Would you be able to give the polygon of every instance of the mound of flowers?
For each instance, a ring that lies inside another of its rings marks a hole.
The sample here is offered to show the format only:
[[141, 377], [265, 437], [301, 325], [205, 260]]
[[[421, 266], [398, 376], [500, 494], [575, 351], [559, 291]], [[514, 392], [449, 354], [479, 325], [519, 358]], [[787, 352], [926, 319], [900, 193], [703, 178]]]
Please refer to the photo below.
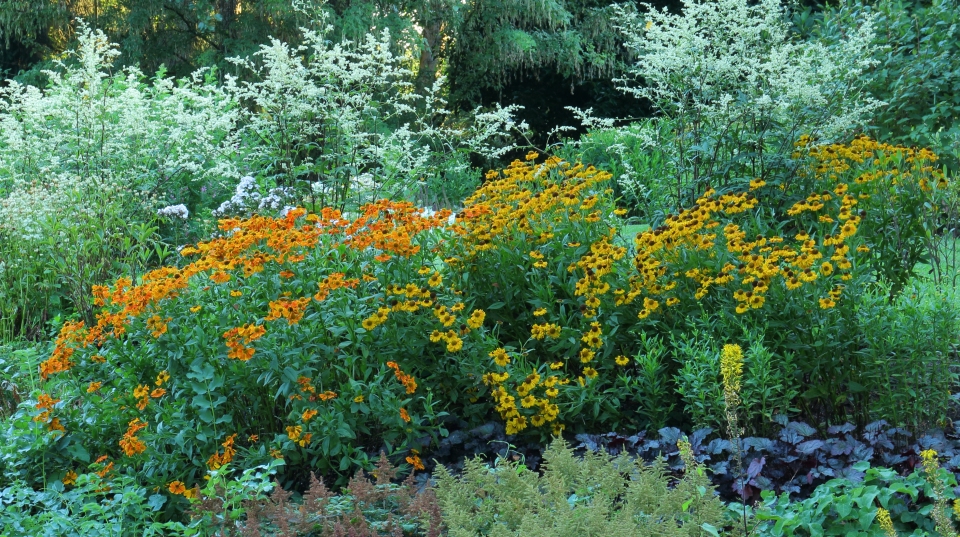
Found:
[[[296, 208], [280, 218], [222, 219], [218, 238], [183, 249], [181, 266], [161, 268], [135, 282], [124, 278], [92, 292], [100, 311], [91, 322], [66, 322], [41, 373], [47, 382], [33, 417], [47, 444], [44, 463], [53, 477], [66, 480], [96, 457], [102, 472], [136, 473], [147, 485], [180, 496], [192, 496], [206, 473], [229, 464], [249, 468], [283, 458], [290, 480], [313, 471], [342, 478], [383, 452], [422, 469], [420, 454], [453, 422], [473, 427], [494, 418], [504, 421], [508, 434], [556, 435], [573, 428], [576, 432], [633, 429], [676, 422], [681, 414], [698, 421], [723, 420], [720, 350], [740, 333], [757, 336], [745, 352], [741, 395], [749, 427], [777, 408], [811, 418], [873, 412], [868, 394], [881, 387], [852, 351], [866, 344], [856, 326], [856, 298], [868, 287], [902, 269], [889, 263], [891, 214], [897, 214], [898, 248], [913, 247], [920, 213], [888, 212], [891, 205], [925, 204], [943, 182], [930, 153], [887, 147], [861, 137], [849, 145], [807, 149], [802, 139], [796, 151], [804, 170], [795, 184], [768, 184], [758, 177], [746, 192], [707, 188], [693, 206], [630, 239], [618, 235], [621, 224], [606, 172], [533, 154], [501, 171], [492, 171], [451, 225], [448, 210], [428, 216], [410, 203], [383, 201], [363, 207], [355, 219], [328, 208], [317, 215]], [[826, 344], [814, 344], [829, 326], [846, 327]]]

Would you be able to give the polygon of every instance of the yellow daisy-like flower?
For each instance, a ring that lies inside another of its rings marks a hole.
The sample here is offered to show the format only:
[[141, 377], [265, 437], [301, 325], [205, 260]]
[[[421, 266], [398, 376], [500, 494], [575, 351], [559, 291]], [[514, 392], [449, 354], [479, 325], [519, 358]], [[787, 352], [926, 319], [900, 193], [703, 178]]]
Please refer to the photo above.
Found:
[[594, 368], [590, 367], [586, 367], [583, 371], [584, 376], [588, 377], [589, 378], [595, 378], [598, 374], [598, 373]]
[[479, 309], [472, 312], [471, 316], [468, 318], [467, 323], [468, 326], [473, 329], [478, 329], [483, 323], [485, 319], [485, 312]]
[[553, 387], [552, 387], [545, 390], [545, 395], [550, 398], [556, 397], [557, 396], [559, 392], [557, 388]]
[[548, 311], [544, 308], [538, 308], [540, 309], [536, 309], [533, 313], [534, 316], [542, 316], [546, 314], [547, 312]]
[[433, 330], [430, 335], [429, 338], [431, 342], [436, 343], [442, 340], [444, 336], [441, 332], [437, 330]]
[[362, 395], [358, 395], [353, 399], [354, 403], [363, 403], [364, 401], [364, 396]]
[[499, 366], [502, 367], [506, 366], [511, 360], [506, 350], [502, 348], [499, 348], [489, 353], [489, 356], [493, 358], [495, 363]]
[[532, 395], [528, 395], [521, 400], [521, 406], [525, 408], [529, 408], [535, 406], [537, 403], [537, 398]]
[[457, 337], [455, 338], [451, 338], [447, 339], [447, 345], [446, 347], [448, 352], [457, 352], [462, 349], [463, 345], [463, 341]]
[[819, 299], [820, 309], [830, 309], [834, 307], [836, 303], [833, 299], [829, 298], [823, 298]]
[[579, 355], [580, 361], [583, 363], [588, 363], [594, 359], [595, 355], [594, 351], [585, 348], [580, 350]]
[[623, 355], [620, 355], [615, 358], [615, 363], [619, 366], [625, 366], [630, 362], [629, 358]]
[[564, 363], [559, 361], [558, 362], [554, 362], [549, 365], [550, 369], [553, 370], [557, 370], [563, 367]]

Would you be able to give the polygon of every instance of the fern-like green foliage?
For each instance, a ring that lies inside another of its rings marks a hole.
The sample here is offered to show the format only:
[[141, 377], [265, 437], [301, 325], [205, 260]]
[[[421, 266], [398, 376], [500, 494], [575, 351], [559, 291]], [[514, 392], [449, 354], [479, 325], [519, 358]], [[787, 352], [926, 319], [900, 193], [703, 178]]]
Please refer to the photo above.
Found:
[[541, 537], [611, 537], [716, 535], [721, 522], [723, 507], [703, 469], [690, 458], [685, 475], [673, 487], [662, 459], [648, 466], [642, 460], [632, 461], [625, 455], [614, 458], [592, 452], [579, 459], [566, 443], [557, 438], [544, 453], [543, 475], [528, 469], [520, 463], [500, 460], [491, 466], [478, 459], [468, 460], [462, 476], [456, 477], [443, 467], [438, 465], [436, 493], [450, 537], [505, 536]]

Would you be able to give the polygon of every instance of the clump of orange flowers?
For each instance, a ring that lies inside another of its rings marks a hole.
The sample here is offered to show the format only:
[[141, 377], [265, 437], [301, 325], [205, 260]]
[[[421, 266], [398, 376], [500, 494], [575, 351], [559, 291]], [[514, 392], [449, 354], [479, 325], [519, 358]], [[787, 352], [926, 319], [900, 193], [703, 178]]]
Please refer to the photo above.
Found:
[[236, 449], [234, 444], [237, 434], [235, 433], [228, 436], [225, 441], [221, 444], [223, 448], [223, 453], [217, 452], [210, 456], [207, 461], [207, 465], [210, 470], [216, 470], [232, 461], [236, 453]]
[[132, 456], [146, 451], [146, 445], [136, 436], [137, 432], [147, 427], [147, 423], [141, 421], [138, 417], [129, 422], [127, 430], [119, 442], [119, 445], [127, 456]]
[[242, 326], [233, 328], [224, 333], [223, 337], [226, 341], [226, 345], [229, 349], [228, 358], [243, 361], [247, 361], [251, 359], [254, 353], [254, 348], [249, 347], [250, 344], [263, 336], [266, 332], [265, 328], [261, 325], [251, 324], [247, 324]]

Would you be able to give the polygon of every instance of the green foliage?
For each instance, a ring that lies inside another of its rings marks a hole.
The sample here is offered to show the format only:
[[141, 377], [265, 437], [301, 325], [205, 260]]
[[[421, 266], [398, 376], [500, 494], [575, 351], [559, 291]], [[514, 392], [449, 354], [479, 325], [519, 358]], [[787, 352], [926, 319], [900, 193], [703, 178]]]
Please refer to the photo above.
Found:
[[956, 290], [941, 291], [928, 286], [914, 285], [905, 289], [897, 299], [889, 301], [874, 293], [866, 293], [861, 299], [858, 315], [864, 344], [860, 351], [863, 367], [860, 381], [873, 397], [871, 419], [883, 419], [906, 426], [915, 431], [922, 431], [943, 426], [952, 406], [950, 395], [957, 382], [956, 374], [952, 369], [955, 362], [956, 342], [951, 335], [955, 333], [960, 322], [956, 305]]
[[22, 481], [7, 482], [0, 491], [0, 525], [4, 536], [27, 537], [76, 535], [81, 536], [153, 536], [182, 535], [183, 525], [176, 522], [163, 522], [163, 507], [167, 500], [165, 496], [149, 490], [133, 475], [100, 475], [104, 465], [98, 463], [90, 465], [90, 470], [73, 477], [69, 486], [57, 481], [39, 492]]
[[[818, 487], [809, 498], [792, 502], [787, 493], [779, 496], [768, 490], [762, 493], [763, 501], [754, 507], [753, 514], [758, 525], [752, 535], [765, 536], [835, 535], [880, 536], [889, 535], [876, 519], [878, 506], [888, 511], [899, 535], [928, 535], [935, 529], [931, 516], [932, 498], [936, 497], [934, 486], [920, 470], [905, 477], [887, 468], [872, 468], [865, 461], [854, 466], [856, 470], [863, 473], [863, 479], [834, 479]], [[954, 499], [953, 488], [957, 479], [949, 472], [940, 468], [936, 478], [946, 483], [946, 499]], [[731, 512], [739, 515], [740, 506], [731, 505]]]
[[[873, 135], [883, 140], [904, 145], [928, 147], [941, 154], [950, 154], [943, 142], [960, 134], [957, 118], [960, 113], [960, 81], [955, 74], [960, 66], [960, 10], [955, 0], [935, 0], [931, 2], [915, 2], [908, 0], [882, 0], [878, 2], [845, 2], [827, 6], [814, 24], [808, 25], [808, 35], [835, 43], [866, 13], [873, 14], [878, 31], [873, 41], [875, 48], [870, 57], [876, 64], [863, 75], [864, 89], [887, 105], [876, 112], [870, 127]], [[953, 159], [949, 164], [955, 167], [958, 162]]]
[[493, 537], [518, 535], [531, 536], [676, 536], [716, 535], [722, 515], [722, 505], [716, 497], [703, 468], [697, 465], [692, 456], [685, 457], [686, 473], [671, 487], [662, 460], [648, 467], [641, 461], [631, 462], [625, 455], [612, 460], [608, 456], [589, 452], [579, 459], [562, 440], [556, 439], [544, 453], [543, 475], [530, 471], [521, 462], [501, 460], [490, 466], [477, 459], [467, 461], [463, 475], [457, 478], [441, 465], [437, 470], [437, 495], [450, 537], [468, 537], [487, 535]]
[[[612, 182], [618, 206], [628, 209], [628, 216], [636, 221], [647, 222], [662, 222], [666, 216], [675, 210], [671, 196], [673, 186], [671, 178], [676, 176], [676, 170], [663, 148], [674, 135], [671, 121], [665, 116], [643, 122], [634, 123], [617, 128], [610, 127], [608, 122], [600, 122], [589, 133], [577, 140], [567, 140], [556, 148], [556, 155], [571, 161], [591, 162], [601, 169], [609, 171], [616, 180]], [[647, 143], [651, 135], [653, 144]]]

